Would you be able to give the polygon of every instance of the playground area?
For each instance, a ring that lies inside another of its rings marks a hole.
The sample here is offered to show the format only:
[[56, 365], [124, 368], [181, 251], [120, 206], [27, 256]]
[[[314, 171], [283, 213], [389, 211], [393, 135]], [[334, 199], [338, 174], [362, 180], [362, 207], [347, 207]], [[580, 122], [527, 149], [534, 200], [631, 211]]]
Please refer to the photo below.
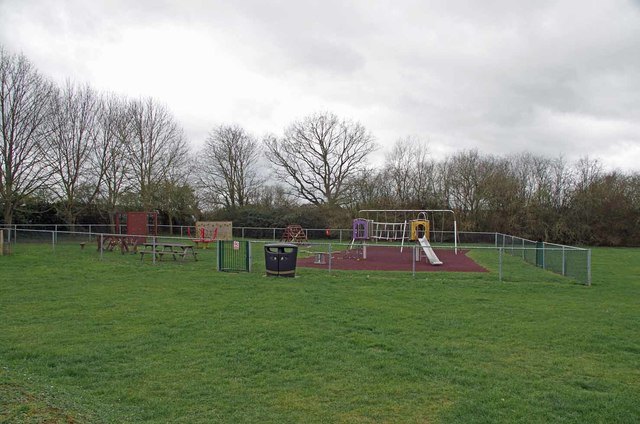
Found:
[[[411, 270], [415, 272], [430, 271], [457, 272], [487, 272], [486, 269], [477, 264], [462, 251], [458, 250], [458, 241], [457, 226], [454, 212], [450, 210], [438, 210], [422, 209], [420, 210], [361, 210], [358, 217], [352, 221], [352, 240], [348, 249], [332, 253], [331, 251], [300, 259], [299, 265], [305, 267], [350, 270], [401, 271]], [[436, 234], [434, 222], [437, 215], [442, 226], [448, 221], [453, 239], [451, 245], [435, 251], [431, 243]]]
[[[296, 253], [283, 255], [293, 266], [285, 271], [295, 276], [295, 267], [312, 270], [395, 271], [411, 273], [413, 277], [422, 272], [479, 273], [494, 275], [500, 281], [513, 278], [510, 274], [512, 265], [537, 268], [570, 278], [587, 286], [591, 284], [591, 250], [583, 248], [536, 241], [494, 232], [458, 232], [455, 214], [450, 210], [426, 210], [362, 210], [352, 223], [352, 228], [334, 229], [307, 229], [298, 224], [291, 224], [284, 228], [234, 227], [232, 221], [196, 221], [194, 226], [184, 226], [170, 232], [162, 231], [155, 212], [129, 212], [116, 214], [112, 225], [91, 225], [84, 229], [61, 229], [57, 224], [51, 228], [18, 226], [0, 231], [0, 252], [9, 255], [22, 244], [42, 243], [50, 246], [53, 252], [66, 242], [79, 247], [81, 251], [96, 251], [85, 247], [98, 245], [98, 258], [103, 261], [110, 252], [134, 255], [139, 263], [168, 261], [185, 263], [185, 259], [203, 263], [219, 271], [242, 272], [255, 272], [272, 275], [265, 266], [266, 245], [279, 243], [293, 246]], [[278, 266], [277, 275], [283, 274]], [[546, 278], [536, 273], [538, 279]]]
[[[413, 248], [405, 248], [401, 250], [399, 246], [383, 246], [369, 245], [367, 249], [366, 259], [364, 259], [361, 249], [352, 249], [331, 253], [331, 268], [338, 270], [363, 270], [386, 271], [410, 271], [414, 265], [416, 272], [488, 272], [486, 268], [481, 266], [467, 256], [468, 250], [458, 250], [457, 255], [453, 249], [435, 249], [434, 252], [443, 264], [435, 266], [425, 260], [417, 261], [413, 264], [415, 252]], [[311, 268], [326, 269], [329, 265], [329, 253], [320, 253], [307, 257], [298, 258], [298, 266]]]

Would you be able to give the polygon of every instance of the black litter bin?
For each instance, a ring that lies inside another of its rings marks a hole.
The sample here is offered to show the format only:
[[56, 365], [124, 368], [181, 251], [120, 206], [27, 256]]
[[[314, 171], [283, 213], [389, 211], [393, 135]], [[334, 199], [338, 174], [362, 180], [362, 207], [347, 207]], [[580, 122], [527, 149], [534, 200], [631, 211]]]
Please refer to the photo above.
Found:
[[268, 276], [294, 277], [296, 268], [297, 255], [298, 245], [287, 243], [272, 243], [270, 244], [265, 244], [265, 264], [267, 277]]

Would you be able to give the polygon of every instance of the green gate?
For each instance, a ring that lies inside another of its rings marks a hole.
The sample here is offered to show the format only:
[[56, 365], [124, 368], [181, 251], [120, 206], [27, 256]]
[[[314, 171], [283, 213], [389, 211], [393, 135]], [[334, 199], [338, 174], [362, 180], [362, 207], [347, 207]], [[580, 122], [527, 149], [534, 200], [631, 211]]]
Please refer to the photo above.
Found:
[[251, 249], [249, 241], [237, 241], [217, 240], [217, 251], [218, 255], [217, 266], [217, 271], [238, 272], [251, 272]]

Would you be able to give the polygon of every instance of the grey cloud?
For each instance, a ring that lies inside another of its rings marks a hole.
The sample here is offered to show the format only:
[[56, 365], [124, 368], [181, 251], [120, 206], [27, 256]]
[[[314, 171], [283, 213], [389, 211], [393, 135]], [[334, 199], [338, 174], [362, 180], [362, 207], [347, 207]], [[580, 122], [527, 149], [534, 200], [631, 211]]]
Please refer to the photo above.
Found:
[[[422, 0], [338, 1], [319, 2], [240, 0], [129, 1], [59, 1], [54, 6], [39, 0], [3, 0], [0, 5], [0, 40], [11, 40], [11, 23], [2, 16], [34, 14], [28, 20], [46, 26], [50, 33], [66, 37], [93, 39], [97, 43], [118, 35], [126, 25], [159, 26], [169, 23], [207, 29], [210, 37], [236, 41], [243, 64], [268, 81], [284, 82], [324, 104], [339, 104], [355, 112], [353, 117], [377, 132], [383, 143], [408, 134], [420, 134], [446, 146], [479, 147], [493, 153], [526, 149], [579, 155], [592, 151], [605, 143], [640, 143], [640, 134], [632, 132], [640, 114], [640, 1], [619, 0], [590, 2], [545, 0], [541, 2]], [[267, 116], [277, 106], [272, 99], [255, 95], [259, 110], [247, 115]], [[238, 98], [228, 108], [247, 110], [246, 99]], [[41, 54], [53, 63], [65, 59], [47, 52]], [[84, 52], [78, 52], [76, 67], [82, 68]], [[285, 127], [286, 123], [274, 123], [273, 132]]]
[[294, 43], [290, 43], [287, 49], [290, 66], [303, 69], [312, 72], [320, 70], [341, 73], [352, 73], [363, 67], [365, 60], [359, 53], [349, 46], [334, 42], [318, 39], [308, 39], [306, 40], [300, 40]]

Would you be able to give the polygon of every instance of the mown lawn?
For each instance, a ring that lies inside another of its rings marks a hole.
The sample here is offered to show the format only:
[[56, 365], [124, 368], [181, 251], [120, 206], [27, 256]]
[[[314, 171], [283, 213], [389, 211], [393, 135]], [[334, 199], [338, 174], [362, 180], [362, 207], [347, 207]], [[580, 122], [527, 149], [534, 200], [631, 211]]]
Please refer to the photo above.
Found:
[[78, 244], [52, 245], [16, 245], [11, 256], [0, 257], [0, 423], [99, 423], [149, 422], [154, 423], [268, 422], [278, 423], [351, 422], [501, 423], [640, 423], [640, 249], [596, 249], [593, 253], [593, 283], [590, 288], [522, 264], [514, 258], [505, 258], [503, 282], [498, 282], [495, 252], [475, 251], [471, 255], [493, 272], [482, 274], [408, 273], [338, 272], [299, 269], [296, 279], [265, 278], [259, 248], [253, 274], [216, 273], [213, 250], [201, 251], [199, 262], [141, 263], [137, 256], [106, 252], [102, 261], [94, 249], [79, 250]]

